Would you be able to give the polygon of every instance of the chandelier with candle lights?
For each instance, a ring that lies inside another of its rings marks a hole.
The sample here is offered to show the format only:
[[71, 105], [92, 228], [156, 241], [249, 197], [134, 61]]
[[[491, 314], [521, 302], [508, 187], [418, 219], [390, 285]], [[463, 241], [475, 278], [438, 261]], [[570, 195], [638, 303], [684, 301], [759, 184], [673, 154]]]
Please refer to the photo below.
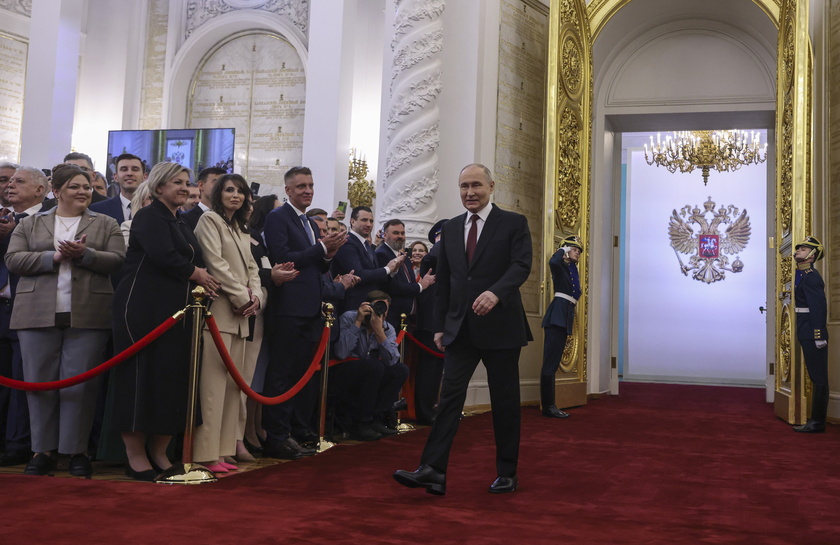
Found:
[[648, 164], [666, 167], [672, 174], [678, 170], [682, 173], [689, 173], [699, 167], [702, 171], [704, 185], [708, 183], [709, 170], [714, 169], [720, 172], [729, 172], [737, 170], [743, 165], [758, 164], [766, 160], [767, 144], [761, 145], [759, 131], [726, 130], [718, 131], [676, 131], [664, 138], [658, 133], [655, 140], [651, 134], [650, 151], [645, 144], [645, 158]]

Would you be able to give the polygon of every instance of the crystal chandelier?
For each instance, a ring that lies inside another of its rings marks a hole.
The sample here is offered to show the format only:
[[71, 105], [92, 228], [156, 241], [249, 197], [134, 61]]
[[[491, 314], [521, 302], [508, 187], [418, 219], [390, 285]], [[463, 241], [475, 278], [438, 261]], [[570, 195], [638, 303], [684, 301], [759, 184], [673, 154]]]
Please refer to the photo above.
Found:
[[756, 131], [750, 132], [738, 130], [722, 130], [720, 131], [687, 131], [673, 132], [673, 136], [667, 135], [663, 141], [660, 132], [657, 135], [655, 144], [652, 134], [650, 138], [650, 157], [647, 143], [645, 147], [645, 159], [649, 165], [664, 166], [671, 174], [679, 170], [682, 174], [691, 172], [696, 168], [701, 168], [705, 186], [708, 182], [709, 170], [714, 169], [720, 172], [728, 172], [737, 170], [743, 165], [758, 164], [766, 160], [767, 143], [760, 145], [760, 133]]

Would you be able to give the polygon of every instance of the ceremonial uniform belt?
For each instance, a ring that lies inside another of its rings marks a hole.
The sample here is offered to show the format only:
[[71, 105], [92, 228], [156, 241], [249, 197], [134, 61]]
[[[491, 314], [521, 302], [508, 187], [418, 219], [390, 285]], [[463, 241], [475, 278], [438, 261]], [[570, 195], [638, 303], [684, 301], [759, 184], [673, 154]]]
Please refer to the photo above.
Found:
[[809, 313], [810, 311], [810, 309], [806, 307], [795, 307], [795, 313]]
[[569, 301], [573, 304], [576, 304], [577, 300], [570, 295], [560, 292], [555, 292], [553, 296], [558, 297], [565, 299]]

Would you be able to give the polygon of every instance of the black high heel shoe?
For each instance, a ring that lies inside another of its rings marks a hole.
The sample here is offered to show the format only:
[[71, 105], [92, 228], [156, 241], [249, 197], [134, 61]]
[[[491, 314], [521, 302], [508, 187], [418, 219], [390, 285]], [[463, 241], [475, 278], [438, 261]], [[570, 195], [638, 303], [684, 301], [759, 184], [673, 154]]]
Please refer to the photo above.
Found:
[[243, 438], [243, 442], [245, 447], [248, 451], [250, 453], [255, 456], [262, 454], [263, 450], [263, 446], [256, 446], [252, 444], [246, 439]]
[[149, 482], [153, 482], [159, 473], [160, 472], [154, 469], [142, 471], [136, 471], [131, 468], [130, 463], [127, 462], [125, 472], [126, 476], [130, 477], [135, 480]]

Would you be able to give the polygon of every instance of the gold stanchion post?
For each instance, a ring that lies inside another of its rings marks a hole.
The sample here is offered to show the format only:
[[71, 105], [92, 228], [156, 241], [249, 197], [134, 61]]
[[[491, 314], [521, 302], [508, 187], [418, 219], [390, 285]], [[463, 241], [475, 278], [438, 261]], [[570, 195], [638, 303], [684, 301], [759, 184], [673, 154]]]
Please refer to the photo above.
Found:
[[328, 341], [324, 353], [324, 357], [321, 372], [321, 387], [319, 413], [319, 440], [316, 449], [318, 453], [323, 452], [337, 445], [325, 439], [327, 408], [328, 380], [330, 354], [329, 331], [333, 326], [335, 321], [334, 312], [334, 306], [330, 303], [324, 303], [322, 307], [322, 311], [325, 321], [325, 326], [328, 331], [327, 335]]
[[[399, 412], [397, 412], [397, 431], [401, 433], [414, 430], [415, 426], [409, 423], [404, 423], [400, 421]], [[406, 338], [403, 334], [403, 340], [400, 345], [400, 358], [404, 365], [406, 362], [405, 354]], [[407, 315], [403, 312], [400, 316], [400, 328], [403, 332], [407, 331]]]
[[201, 339], [206, 310], [203, 304], [207, 294], [203, 287], [197, 286], [191, 293], [194, 301], [191, 306], [193, 319], [192, 327], [190, 371], [186, 427], [184, 435], [182, 462], [172, 466], [164, 471], [154, 480], [158, 483], [175, 484], [199, 484], [218, 481], [216, 475], [201, 464], [193, 463], [192, 456], [193, 436], [195, 425], [195, 416], [198, 385], [198, 376], [201, 353]]

